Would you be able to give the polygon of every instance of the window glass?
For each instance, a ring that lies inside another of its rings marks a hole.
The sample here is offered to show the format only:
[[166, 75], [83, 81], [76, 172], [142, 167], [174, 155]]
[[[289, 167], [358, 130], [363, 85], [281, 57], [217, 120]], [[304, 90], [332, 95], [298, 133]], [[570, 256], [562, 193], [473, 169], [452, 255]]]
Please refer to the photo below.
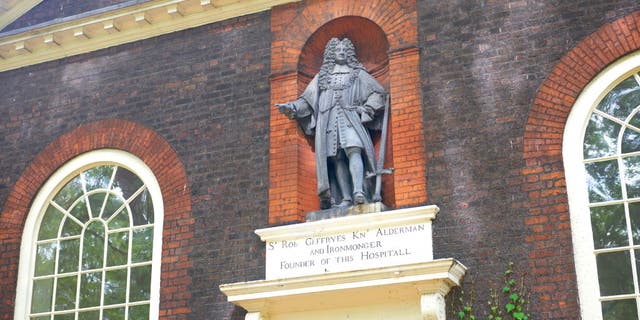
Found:
[[638, 320], [637, 306], [640, 301], [640, 292], [638, 280], [640, 273], [640, 132], [640, 120], [640, 75], [634, 74], [625, 78], [606, 93], [595, 109], [591, 113], [585, 132], [583, 144], [584, 165], [586, 179], [593, 244], [602, 314], [603, 319], [627, 319]]
[[151, 295], [152, 263], [154, 244], [154, 214], [151, 196], [145, 184], [137, 175], [121, 166], [113, 165], [99, 165], [84, 170], [66, 182], [47, 205], [40, 224], [35, 247], [35, 268], [31, 276], [32, 288], [30, 310], [30, 319], [148, 319]]

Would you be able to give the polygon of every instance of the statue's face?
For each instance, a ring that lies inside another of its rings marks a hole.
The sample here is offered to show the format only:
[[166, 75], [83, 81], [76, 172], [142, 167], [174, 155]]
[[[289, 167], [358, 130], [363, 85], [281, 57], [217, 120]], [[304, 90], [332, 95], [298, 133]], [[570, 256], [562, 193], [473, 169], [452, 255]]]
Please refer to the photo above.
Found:
[[335, 59], [336, 63], [341, 64], [342, 64], [346, 63], [347, 57], [347, 50], [346, 46], [342, 43], [339, 43], [336, 48], [335, 51]]

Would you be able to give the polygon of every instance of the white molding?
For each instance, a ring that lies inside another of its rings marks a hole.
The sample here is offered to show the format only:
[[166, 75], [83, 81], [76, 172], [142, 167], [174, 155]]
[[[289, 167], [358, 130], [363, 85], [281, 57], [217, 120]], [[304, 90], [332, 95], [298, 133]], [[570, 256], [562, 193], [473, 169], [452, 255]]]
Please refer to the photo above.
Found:
[[128, 6], [94, 15], [5, 36], [0, 35], [0, 72], [13, 69], [119, 45], [232, 18], [268, 10], [275, 6], [300, 0], [151, 0], [141, 4]]
[[68, 181], [87, 168], [103, 164], [114, 164], [125, 168], [136, 174], [147, 187], [152, 199], [154, 208], [154, 233], [150, 306], [150, 319], [157, 319], [159, 312], [159, 303], [162, 244], [162, 236], [164, 209], [161, 191], [158, 183], [150, 168], [141, 160], [133, 155], [123, 151], [111, 149], [101, 149], [82, 154], [70, 160], [55, 172], [43, 185], [34, 199], [25, 222], [21, 243], [14, 316], [15, 320], [28, 319], [32, 285], [31, 279], [34, 271], [36, 242], [39, 226], [49, 202], [64, 185]]
[[293, 239], [314, 236], [320, 234], [331, 234], [349, 232], [358, 229], [381, 228], [390, 226], [415, 224], [429, 222], [433, 221], [439, 211], [438, 207], [434, 205], [429, 206], [415, 207], [375, 213], [348, 216], [338, 218], [341, 223], [336, 223], [336, 219], [328, 219], [310, 222], [254, 230], [259, 235], [262, 241], [266, 242], [271, 241]]
[[592, 112], [605, 94], [622, 80], [635, 73], [640, 69], [640, 50], [617, 61], [599, 74], [586, 86], [574, 104], [568, 117], [563, 136], [563, 158], [567, 188], [575, 263], [581, 314], [583, 319], [602, 319], [596, 260], [594, 249], [590, 217], [588, 193], [586, 182], [587, 178], [583, 161], [583, 144], [586, 128]]
[[[227, 295], [229, 301], [244, 308], [254, 317], [269, 315], [279, 319], [277, 315], [305, 313], [304, 316], [332, 310], [347, 310], [360, 307], [371, 308], [384, 304], [405, 303], [412, 301], [418, 307], [417, 312], [427, 319], [442, 319], [436, 316], [445, 311], [437, 305], [428, 307], [420, 304], [432, 300], [429, 296], [434, 294], [442, 296], [446, 295], [450, 288], [459, 284], [466, 271], [466, 267], [454, 259], [441, 259], [421, 263], [363, 270], [276, 280], [263, 280], [220, 285], [220, 290]], [[433, 317], [424, 316], [423, 311]]]

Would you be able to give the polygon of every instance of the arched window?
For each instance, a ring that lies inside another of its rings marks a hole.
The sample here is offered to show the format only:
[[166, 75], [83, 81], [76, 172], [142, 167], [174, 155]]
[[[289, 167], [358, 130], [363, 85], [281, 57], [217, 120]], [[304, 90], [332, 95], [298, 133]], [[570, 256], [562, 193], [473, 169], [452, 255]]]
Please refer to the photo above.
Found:
[[563, 139], [563, 154], [570, 209], [573, 240], [581, 308], [583, 319], [639, 319], [640, 293], [640, 85], [640, 53], [636, 52], [620, 60], [603, 71], [585, 88], [576, 101], [568, 119]]
[[25, 225], [22, 242], [15, 319], [59, 320], [156, 319], [158, 314], [160, 262], [163, 214], [161, 194], [157, 181], [148, 167], [138, 158], [125, 152], [114, 150], [97, 150], [82, 155], [70, 161], [57, 171], [43, 186], [34, 201]]

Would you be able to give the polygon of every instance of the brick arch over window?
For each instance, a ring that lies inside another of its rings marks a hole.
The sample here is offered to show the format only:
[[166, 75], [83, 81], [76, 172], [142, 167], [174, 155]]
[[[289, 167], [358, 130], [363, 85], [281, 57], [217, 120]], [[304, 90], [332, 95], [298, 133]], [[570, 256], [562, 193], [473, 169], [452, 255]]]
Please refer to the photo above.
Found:
[[[560, 317], [571, 317], [578, 308], [575, 273], [571, 238], [570, 221], [562, 154], [563, 131], [572, 107], [581, 92], [593, 78], [612, 62], [631, 52], [640, 49], [640, 10], [630, 15], [607, 24], [589, 36], [565, 55], [549, 74], [540, 87], [528, 116], [524, 134], [524, 154], [525, 166], [521, 173], [524, 179], [522, 190], [529, 195], [529, 214], [525, 222], [529, 229], [525, 238], [531, 249], [529, 253], [531, 269], [536, 280], [535, 295], [538, 299], [557, 302], [537, 304], [549, 310], [536, 310]], [[566, 283], [562, 288], [558, 288], [558, 283]]]
[[[421, 205], [426, 203], [425, 149], [422, 122], [421, 97], [419, 83], [419, 58], [417, 26], [417, 10], [415, 1], [387, 0], [374, 7], [365, 1], [349, 0], [322, 1], [314, 0], [280, 6], [272, 10], [271, 100], [272, 104], [295, 100], [299, 93], [300, 83], [310, 76], [306, 70], [300, 70], [300, 57], [310, 38], [319, 30], [329, 32], [348, 28], [344, 24], [360, 23], [365, 20], [376, 25], [383, 32], [387, 42], [388, 76], [389, 90], [391, 94], [391, 120], [389, 146], [395, 160], [391, 165], [396, 169], [388, 185], [392, 185], [392, 192], [385, 192], [383, 196], [387, 204], [396, 207]], [[270, 224], [304, 220], [305, 212], [319, 208], [315, 184], [315, 168], [308, 144], [295, 123], [271, 108], [269, 219]]]
[[[164, 220], [160, 298], [160, 318], [175, 317], [189, 312], [188, 297], [183, 293], [188, 292], [191, 281], [188, 274], [190, 240], [193, 235], [194, 220], [191, 216], [191, 206], [190, 193], [185, 170], [177, 155], [166, 140], [150, 129], [132, 122], [121, 120], [105, 120], [84, 125], [63, 135], [45, 147], [31, 162], [12, 188], [0, 214], [0, 247], [8, 249], [0, 252], [0, 273], [4, 273], [0, 281], [0, 313], [3, 319], [13, 319], [13, 308], [21, 240], [25, 222], [32, 201], [43, 184], [64, 163], [81, 154], [93, 150], [107, 148], [123, 150], [132, 154], [143, 160], [157, 178], [164, 199]], [[185, 249], [177, 251], [177, 247]]]

